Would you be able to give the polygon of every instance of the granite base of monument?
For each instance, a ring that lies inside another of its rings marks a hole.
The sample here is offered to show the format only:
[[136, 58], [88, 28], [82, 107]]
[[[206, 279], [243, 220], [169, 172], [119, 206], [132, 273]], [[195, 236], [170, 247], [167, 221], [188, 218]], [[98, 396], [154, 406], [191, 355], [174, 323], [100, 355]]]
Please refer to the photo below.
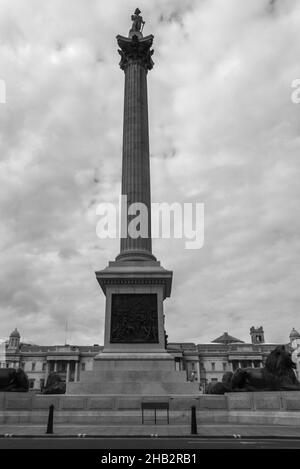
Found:
[[80, 381], [75, 383], [71, 382], [67, 384], [66, 393], [70, 395], [91, 394], [119, 394], [128, 396], [132, 395], [149, 396], [169, 396], [173, 394], [181, 394], [199, 396], [199, 384], [196, 382], [190, 382], [186, 380], [186, 371], [176, 371], [174, 368], [174, 359], [167, 353], [136, 353], [104, 353], [100, 354], [95, 358], [93, 370], [82, 372]]
[[118, 260], [114, 262], [110, 262], [107, 268], [96, 273], [97, 279], [106, 297], [104, 344], [104, 349], [94, 360], [92, 371], [81, 372], [80, 381], [75, 383], [68, 383], [66, 393], [70, 395], [91, 394], [119, 395], [166, 396], [181, 394], [199, 396], [199, 384], [195, 382], [187, 382], [185, 371], [176, 371], [173, 357], [166, 350], [166, 343], [163, 304], [166, 297], [170, 296], [172, 272], [163, 268], [158, 261], [148, 260], [129, 260], [126, 256], [126, 260]]

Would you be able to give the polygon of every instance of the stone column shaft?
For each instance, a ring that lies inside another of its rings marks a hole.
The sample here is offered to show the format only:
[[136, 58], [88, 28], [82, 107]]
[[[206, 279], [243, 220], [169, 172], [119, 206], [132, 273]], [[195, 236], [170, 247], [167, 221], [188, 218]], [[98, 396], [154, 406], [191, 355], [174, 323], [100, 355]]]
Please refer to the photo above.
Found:
[[[148, 213], [148, 238], [141, 238], [133, 239], [129, 237], [121, 239], [121, 252], [131, 250], [145, 250], [151, 252], [151, 220], [150, 197], [150, 179], [149, 156], [148, 117], [146, 70], [140, 63], [131, 63], [125, 71], [124, 123], [123, 126], [123, 150], [122, 173], [122, 195], [127, 195], [127, 206], [137, 202], [142, 203], [147, 207]], [[133, 217], [129, 216], [127, 222]]]
[[75, 369], [74, 382], [77, 382], [78, 380], [78, 362], [75, 362]]
[[50, 363], [48, 362], [46, 362], [45, 373], [44, 378], [45, 382], [44, 383], [46, 387], [46, 385], [48, 376], [50, 372], [49, 370], [50, 366]]
[[200, 363], [198, 358], [198, 361], [196, 362], [197, 364], [197, 368], [198, 380], [199, 386], [200, 384]]
[[[129, 39], [118, 35], [118, 43], [121, 49], [120, 54], [122, 58], [120, 64], [125, 74], [123, 130], [122, 177], [122, 195], [127, 197], [127, 206], [122, 207], [122, 225], [126, 232], [131, 220], [140, 214], [145, 215], [142, 230], [145, 237], [141, 236], [134, 238], [129, 235], [121, 239], [121, 250], [117, 260], [132, 260], [155, 259], [152, 253], [151, 228], [151, 210], [149, 144], [148, 115], [147, 80], [147, 73], [153, 66], [150, 49], [152, 45], [153, 36], [139, 39], [135, 36]], [[128, 207], [136, 203], [142, 203], [146, 210], [142, 212], [136, 212], [132, 215], [128, 215]]]

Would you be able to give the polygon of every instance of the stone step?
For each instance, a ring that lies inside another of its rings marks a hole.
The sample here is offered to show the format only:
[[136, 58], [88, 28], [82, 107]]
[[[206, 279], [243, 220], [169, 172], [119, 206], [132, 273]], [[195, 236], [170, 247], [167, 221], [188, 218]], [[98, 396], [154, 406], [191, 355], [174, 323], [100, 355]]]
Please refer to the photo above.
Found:
[[103, 353], [96, 357], [93, 364], [93, 369], [95, 372], [102, 371], [115, 371], [117, 372], [126, 370], [133, 371], [155, 371], [159, 370], [167, 372], [175, 372], [174, 360], [172, 358], [169, 354], [151, 353], [153, 354], [145, 353], [124, 353], [123, 354]]
[[182, 394], [195, 394], [195, 396], [199, 394], [198, 385], [197, 383], [187, 382], [175, 382], [145, 381], [138, 382], [134, 381], [120, 382], [88, 382], [67, 383], [67, 393], [72, 395], [89, 394], [115, 394], [130, 395], [134, 394], [145, 395], [159, 395]]
[[101, 383], [108, 382], [133, 382], [137, 383], [142, 382], [155, 382], [160, 381], [164, 382], [185, 383], [187, 382], [186, 372], [184, 371], [147, 370], [96, 370], [94, 371], [87, 371], [81, 372], [80, 378], [80, 382], [88, 382], [86, 383], [97, 382]]

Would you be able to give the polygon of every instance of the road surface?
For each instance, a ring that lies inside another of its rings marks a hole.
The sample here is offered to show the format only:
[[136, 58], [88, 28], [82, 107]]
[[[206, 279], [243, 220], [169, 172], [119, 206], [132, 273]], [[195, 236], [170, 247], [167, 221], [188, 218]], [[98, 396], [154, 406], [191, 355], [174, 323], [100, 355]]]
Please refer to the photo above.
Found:
[[202, 438], [198, 437], [182, 438], [97, 438], [92, 437], [86, 438], [55, 438], [57, 437], [49, 438], [30, 438], [15, 437], [11, 438], [0, 438], [0, 449], [140, 449], [185, 449], [189, 450], [198, 449], [292, 449], [300, 449], [300, 439], [291, 438], [289, 439], [265, 439], [253, 438], [249, 439], [245, 438], [240, 439], [228, 438]]

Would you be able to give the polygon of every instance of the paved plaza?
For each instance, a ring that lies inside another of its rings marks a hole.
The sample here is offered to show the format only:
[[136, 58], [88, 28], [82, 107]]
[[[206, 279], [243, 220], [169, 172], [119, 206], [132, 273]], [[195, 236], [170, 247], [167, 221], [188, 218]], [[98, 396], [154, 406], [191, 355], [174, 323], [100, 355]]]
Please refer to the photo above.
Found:
[[[191, 429], [190, 425], [158, 425], [146, 424], [144, 425], [83, 425], [79, 426], [69, 425], [54, 425], [54, 433], [52, 438], [59, 437], [77, 437], [80, 435], [99, 437], [156, 437], [187, 437], [191, 437]], [[198, 425], [197, 434], [192, 437], [211, 438], [276, 438], [300, 438], [300, 426], [290, 426], [280, 425], [276, 426], [256, 425]], [[3, 438], [7, 435], [31, 437], [46, 435], [46, 425], [0, 425], [0, 437]]]

